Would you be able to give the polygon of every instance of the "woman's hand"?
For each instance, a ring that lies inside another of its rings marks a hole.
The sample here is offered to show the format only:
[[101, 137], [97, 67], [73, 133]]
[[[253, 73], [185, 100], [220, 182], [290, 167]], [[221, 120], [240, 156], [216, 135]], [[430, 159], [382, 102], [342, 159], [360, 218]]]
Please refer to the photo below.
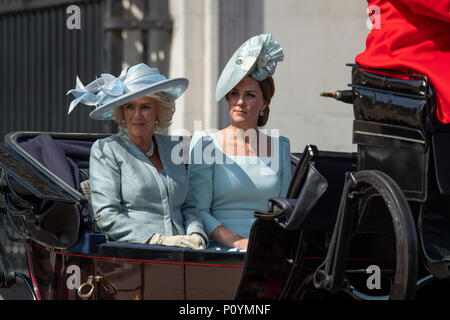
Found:
[[226, 228], [222, 225], [220, 225], [212, 231], [211, 235], [211, 239], [215, 241], [223, 244], [229, 247], [234, 247], [239, 249], [240, 250], [246, 250], [248, 245], [248, 239], [243, 237], [240, 235]]
[[246, 238], [243, 238], [238, 240], [233, 243], [233, 247], [238, 248], [240, 250], [247, 250], [248, 245], [248, 241], [250, 241]]
[[148, 241], [149, 244], [153, 244], [169, 246], [174, 246], [190, 248], [196, 250], [200, 250], [205, 249], [205, 244], [203, 239], [201, 235], [197, 234], [185, 235], [165, 236], [158, 234], [160, 233], [155, 233]]
[[199, 233], [193, 233], [189, 235], [193, 237], [195, 243], [199, 243], [200, 250], [202, 250], [206, 248], [206, 239]]

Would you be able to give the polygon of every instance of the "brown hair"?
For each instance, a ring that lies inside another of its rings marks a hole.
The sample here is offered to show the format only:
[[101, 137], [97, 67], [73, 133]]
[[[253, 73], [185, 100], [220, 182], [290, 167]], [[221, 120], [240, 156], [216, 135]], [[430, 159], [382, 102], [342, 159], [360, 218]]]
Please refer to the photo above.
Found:
[[257, 126], [263, 126], [267, 123], [269, 116], [270, 110], [269, 105], [274, 94], [275, 90], [274, 82], [272, 77], [270, 76], [265, 79], [261, 81], [258, 81], [261, 89], [262, 90], [263, 98], [264, 100], [267, 104], [266, 108], [263, 110], [264, 114], [263, 116], [259, 116], [257, 124]]

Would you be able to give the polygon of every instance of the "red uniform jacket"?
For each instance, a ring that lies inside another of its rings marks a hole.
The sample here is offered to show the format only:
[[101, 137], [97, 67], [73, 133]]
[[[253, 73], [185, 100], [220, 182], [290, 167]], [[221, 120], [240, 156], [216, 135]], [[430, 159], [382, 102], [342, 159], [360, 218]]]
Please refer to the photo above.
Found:
[[[424, 74], [429, 78], [431, 83], [436, 90], [437, 118], [443, 123], [450, 123], [450, 0], [367, 0], [370, 9], [369, 16], [374, 26], [366, 39], [366, 50], [355, 57], [355, 62], [363, 66], [388, 69], [403, 72]], [[375, 15], [379, 9], [380, 15]]]

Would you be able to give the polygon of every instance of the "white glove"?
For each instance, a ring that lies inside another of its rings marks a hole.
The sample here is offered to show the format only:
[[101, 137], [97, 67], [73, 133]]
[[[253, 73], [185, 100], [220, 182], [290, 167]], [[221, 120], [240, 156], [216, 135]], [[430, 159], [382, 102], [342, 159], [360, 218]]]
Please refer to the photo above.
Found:
[[184, 247], [199, 250], [205, 249], [205, 243], [202, 236], [198, 234], [185, 235], [165, 236], [158, 234], [160, 233], [155, 233], [148, 242], [150, 244], [155, 244], [169, 246], [173, 246]]
[[205, 239], [201, 234], [197, 233], [193, 233], [188, 236], [193, 237], [195, 243], [199, 243], [199, 250], [202, 250], [206, 248], [206, 243]]

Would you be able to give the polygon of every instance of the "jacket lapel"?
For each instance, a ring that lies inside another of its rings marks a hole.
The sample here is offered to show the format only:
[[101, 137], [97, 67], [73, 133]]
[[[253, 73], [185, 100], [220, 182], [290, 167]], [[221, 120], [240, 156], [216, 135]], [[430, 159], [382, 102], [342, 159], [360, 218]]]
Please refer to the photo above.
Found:
[[173, 194], [173, 192], [172, 168], [171, 151], [171, 147], [170, 149], [171, 144], [167, 142], [164, 136], [158, 134], [154, 134], [155, 140], [157, 144], [159, 152], [159, 155], [166, 175], [168, 186], [168, 196], [170, 200]]
[[[125, 142], [128, 149], [134, 156], [142, 161], [147, 164], [148, 164], [150, 172], [152, 173], [160, 189], [165, 190], [164, 184], [156, 168], [144, 153], [140, 151], [138, 147], [134, 144], [128, 136], [127, 131], [123, 130], [120, 135]], [[163, 145], [163, 143], [159, 142], [158, 135], [155, 135], [155, 139], [157, 142], [160, 153], [161, 160], [163, 164], [164, 170], [166, 170], [166, 166], [162, 157], [165, 152], [164, 150], [161, 150], [160, 145]], [[167, 170], [166, 173], [167, 175]]]
[[[167, 178], [168, 186], [168, 194], [169, 202], [172, 197], [174, 192], [173, 169], [173, 163], [171, 159], [172, 143], [168, 143], [168, 137], [155, 133], [154, 136], [158, 147], [159, 153], [160, 158]], [[126, 143], [130, 150], [136, 157], [149, 164], [152, 173], [160, 188], [165, 189], [164, 185], [159, 174], [154, 166], [144, 153], [140, 151], [138, 147], [134, 144], [128, 136], [127, 131], [121, 131], [120, 136]]]

